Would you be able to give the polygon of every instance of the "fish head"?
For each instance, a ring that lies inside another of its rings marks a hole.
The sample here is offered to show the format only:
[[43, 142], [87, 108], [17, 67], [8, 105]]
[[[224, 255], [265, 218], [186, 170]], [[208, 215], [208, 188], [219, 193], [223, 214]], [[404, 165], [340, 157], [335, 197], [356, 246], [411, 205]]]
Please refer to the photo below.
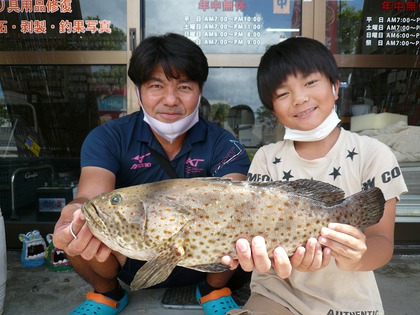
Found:
[[84, 204], [82, 210], [91, 231], [95, 236], [110, 248], [132, 258], [142, 259], [146, 260], [155, 254], [157, 249], [168, 245], [171, 241], [185, 226], [192, 218], [189, 213], [185, 211], [170, 200], [165, 200], [165, 197], [161, 195], [158, 196], [144, 192], [137, 191], [132, 187], [128, 187], [115, 190], [109, 193], [99, 195]]

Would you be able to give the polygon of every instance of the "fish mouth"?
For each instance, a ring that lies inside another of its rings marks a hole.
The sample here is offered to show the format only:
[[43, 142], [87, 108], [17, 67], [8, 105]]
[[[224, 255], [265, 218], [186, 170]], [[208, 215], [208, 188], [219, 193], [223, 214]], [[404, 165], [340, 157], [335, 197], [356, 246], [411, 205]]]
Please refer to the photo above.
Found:
[[92, 201], [88, 201], [83, 205], [82, 209], [86, 220], [95, 226], [103, 226], [104, 222], [100, 215], [102, 212], [96, 206]]

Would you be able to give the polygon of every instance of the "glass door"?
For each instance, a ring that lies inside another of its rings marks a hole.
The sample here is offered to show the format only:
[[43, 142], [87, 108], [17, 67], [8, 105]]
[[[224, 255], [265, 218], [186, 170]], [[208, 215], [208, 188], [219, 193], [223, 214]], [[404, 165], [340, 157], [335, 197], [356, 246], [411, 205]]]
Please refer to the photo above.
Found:
[[317, 28], [314, 36], [324, 42], [335, 55], [341, 72], [340, 98], [338, 104], [338, 109], [343, 125], [353, 131], [376, 138], [386, 144], [392, 149], [400, 164], [409, 192], [401, 197], [401, 201], [397, 205], [397, 239], [418, 239], [418, 233], [410, 233], [417, 228], [413, 223], [420, 222], [420, 193], [418, 177], [420, 173], [420, 118], [420, 64], [419, 60], [420, 34], [420, 9], [418, 1], [332, 1], [321, 0], [316, 3], [314, 16], [322, 16], [325, 22]]
[[[81, 145], [88, 132], [98, 125], [126, 114], [130, 109], [127, 94], [127, 65], [130, 55], [129, 25], [133, 18], [130, 14], [137, 12], [134, 19], [139, 23], [139, 2], [122, 0], [109, 1], [95, 0], [75, 0], [71, 1], [0, 1], [0, 205], [5, 220], [32, 221], [55, 221], [62, 206], [72, 199], [79, 175], [79, 157]], [[52, 188], [40, 191], [40, 187]]]

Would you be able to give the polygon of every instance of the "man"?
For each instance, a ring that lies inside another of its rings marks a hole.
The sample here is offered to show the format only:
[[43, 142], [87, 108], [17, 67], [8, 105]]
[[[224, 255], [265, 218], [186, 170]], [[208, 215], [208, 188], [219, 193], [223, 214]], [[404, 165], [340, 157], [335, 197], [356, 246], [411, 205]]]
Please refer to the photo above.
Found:
[[[88, 293], [87, 298], [73, 313], [86, 314], [86, 310], [95, 308], [95, 314], [117, 314], [127, 305], [128, 295], [120, 286], [118, 278], [129, 285], [137, 271], [145, 263], [130, 259], [112, 251], [92, 235], [80, 210], [82, 203], [100, 194], [117, 188], [167, 179], [171, 177], [193, 177], [224, 176], [239, 180], [245, 180], [250, 162], [245, 150], [231, 134], [212, 123], [198, 118], [198, 112], [203, 86], [208, 74], [207, 60], [201, 49], [189, 39], [177, 34], [165, 34], [167, 35], [150, 37], [141, 42], [131, 57], [128, 73], [137, 88], [137, 93], [142, 111], [134, 113], [96, 128], [88, 136], [83, 144], [81, 156], [81, 174], [76, 199], [63, 209], [54, 231], [54, 243], [56, 247], [64, 249], [68, 256], [73, 267], [96, 291]], [[196, 291], [197, 297], [206, 313], [224, 308], [223, 313], [238, 307], [225, 287], [233, 271], [218, 274], [205, 274], [182, 268], [176, 268], [169, 278], [159, 286], [176, 286], [200, 282]], [[176, 175], [167, 174], [173, 171]]]

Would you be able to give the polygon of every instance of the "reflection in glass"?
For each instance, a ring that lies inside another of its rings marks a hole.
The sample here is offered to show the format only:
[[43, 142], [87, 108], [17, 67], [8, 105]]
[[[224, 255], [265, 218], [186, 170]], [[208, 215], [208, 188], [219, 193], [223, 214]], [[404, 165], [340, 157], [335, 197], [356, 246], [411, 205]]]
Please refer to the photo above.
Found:
[[0, 9], [0, 51], [55, 51], [60, 50], [64, 51], [83, 50], [126, 50], [126, 18], [126, 0], [117, 0], [105, 2], [101, 0], [72, 0], [67, 8], [63, 2], [57, 2], [56, 6], [49, 1], [40, 1], [51, 5], [36, 5], [31, 1], [6, 1], [2, 11]]
[[[258, 96], [256, 81], [257, 68], [210, 68], [209, 78], [204, 87], [204, 95], [208, 102], [202, 110], [202, 115], [233, 133], [248, 148], [255, 148], [265, 144], [281, 140], [284, 132], [282, 127], [277, 120], [261, 103]], [[337, 104], [338, 113], [342, 121], [342, 126], [347, 129], [351, 129], [351, 120], [364, 114], [374, 114], [387, 113], [401, 115], [408, 124], [418, 126], [420, 125], [420, 70], [412, 69], [376, 69], [340, 68], [341, 82]]]
[[96, 126], [126, 114], [127, 109], [126, 92], [126, 66], [61, 66], [44, 65], [40, 66], [0, 66], [0, 139], [3, 156], [36, 157], [79, 157], [81, 145], [88, 132]]
[[420, 126], [420, 70], [414, 69], [368, 69], [348, 68], [340, 70], [341, 82], [338, 105], [339, 114], [345, 122], [351, 122], [345, 118], [352, 117], [368, 114], [391, 113], [404, 115], [409, 125]]
[[326, 1], [326, 44], [333, 53], [338, 54], [396, 54], [417, 55], [420, 42], [420, 33], [418, 27], [420, 21], [419, 8], [415, 1], [366, 1], [362, 0], [344, 1]]
[[283, 129], [278, 124], [277, 119], [261, 103], [259, 99], [256, 82], [257, 68], [210, 68], [208, 80], [205, 85], [203, 94], [208, 101], [208, 105], [203, 109], [201, 114], [211, 121], [228, 130], [238, 138], [240, 142], [248, 148], [256, 148], [264, 144], [277, 141]]
[[145, 36], [174, 32], [184, 35], [193, 40], [202, 48], [205, 53], [264, 53], [267, 46], [287, 38], [301, 34], [301, 22], [302, 0], [283, 1], [261, 0], [195, 1], [188, 0], [166, 1], [143, 0], [143, 23]]

